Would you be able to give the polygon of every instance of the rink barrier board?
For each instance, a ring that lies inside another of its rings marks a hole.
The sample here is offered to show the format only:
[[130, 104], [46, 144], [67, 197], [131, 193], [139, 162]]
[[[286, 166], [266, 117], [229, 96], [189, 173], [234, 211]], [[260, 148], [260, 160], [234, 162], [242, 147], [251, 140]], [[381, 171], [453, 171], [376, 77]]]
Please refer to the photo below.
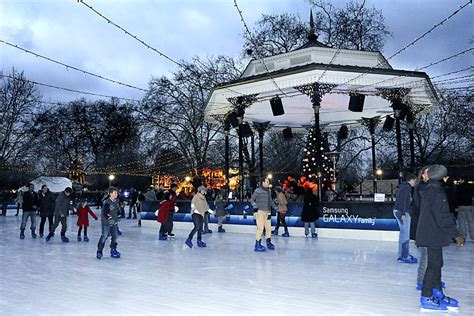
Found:
[[[322, 228], [366, 230], [399, 231], [399, 227], [393, 215], [393, 203], [350, 202], [321, 202], [318, 208], [320, 218], [316, 222], [316, 227]], [[240, 225], [255, 225], [253, 214], [253, 208], [249, 202], [229, 202], [226, 206], [226, 215], [223, 224]], [[288, 203], [288, 211], [285, 219], [289, 227], [303, 227], [304, 225], [300, 217], [303, 203]], [[155, 213], [161, 203], [157, 201], [144, 201], [142, 205], [142, 210], [141, 219], [157, 221]], [[174, 216], [174, 222], [192, 222], [190, 211], [190, 201], [176, 203], [180, 210]], [[276, 219], [275, 212], [272, 210], [272, 226], [276, 226]], [[210, 223], [217, 223], [217, 218], [214, 216], [210, 216]], [[214, 203], [209, 203], [210, 209], [215, 209]]]

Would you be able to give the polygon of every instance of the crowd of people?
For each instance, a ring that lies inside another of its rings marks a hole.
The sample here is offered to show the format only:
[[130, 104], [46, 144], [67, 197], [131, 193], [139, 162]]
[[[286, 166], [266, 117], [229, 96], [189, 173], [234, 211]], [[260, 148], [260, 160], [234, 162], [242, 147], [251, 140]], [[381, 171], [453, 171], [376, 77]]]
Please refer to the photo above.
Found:
[[[458, 308], [460, 302], [443, 294], [445, 283], [441, 281], [441, 271], [443, 264], [443, 254], [442, 249], [452, 241], [460, 248], [468, 236], [474, 240], [474, 208], [472, 204], [472, 190], [466, 181], [460, 179], [458, 186], [454, 188], [445, 167], [440, 165], [431, 165], [422, 168], [418, 176], [411, 174], [406, 175], [406, 180], [398, 188], [393, 213], [400, 229], [397, 262], [410, 264], [418, 263], [417, 289], [422, 291], [420, 300], [422, 309], [431, 310], [445, 310]], [[286, 217], [288, 200], [293, 199], [295, 192], [303, 188], [302, 199], [304, 203], [301, 215], [305, 236], [314, 238], [318, 236], [315, 223], [319, 218], [318, 204], [319, 200], [312, 185], [301, 185], [289, 178], [282, 186], [276, 186], [273, 191], [269, 179], [264, 178], [248, 199], [253, 207], [256, 226], [256, 237], [254, 251], [259, 252], [276, 249], [271, 237], [279, 234], [280, 225], [285, 230], [281, 237], [290, 237]], [[20, 229], [20, 239], [24, 239], [28, 221], [30, 221], [31, 238], [36, 238], [36, 216], [40, 216], [39, 236], [44, 238], [46, 220], [50, 225], [45, 239], [48, 243], [54, 237], [56, 228], [61, 224], [61, 242], [70, 242], [67, 233], [67, 219], [70, 214], [77, 214], [77, 242], [88, 242], [87, 230], [90, 216], [96, 220], [100, 219], [90, 208], [86, 199], [80, 199], [78, 205], [74, 206], [72, 188], [67, 188], [56, 196], [44, 184], [37, 193], [33, 184], [28, 184], [28, 189], [16, 199], [23, 211]], [[222, 190], [211, 190], [201, 184], [192, 196], [190, 209], [193, 227], [185, 241], [186, 247], [193, 248], [193, 237], [197, 234], [197, 247], [207, 247], [201, 236], [212, 232], [209, 228], [210, 215], [214, 214], [217, 218], [219, 234], [225, 232], [223, 225], [228, 198]], [[177, 201], [189, 198], [177, 191], [177, 185], [173, 183], [168, 189], [150, 187], [145, 193], [131, 188], [128, 195], [128, 219], [137, 219], [140, 226], [141, 207], [144, 201], [158, 201], [157, 220], [161, 225], [159, 231], [159, 240], [166, 240], [173, 237], [173, 214], [178, 211]], [[96, 258], [101, 260], [106, 241], [110, 237], [110, 253], [112, 258], [120, 258], [121, 254], [117, 251], [120, 217], [125, 218], [125, 208], [118, 189], [111, 187], [100, 200], [101, 236], [98, 240]], [[410, 253], [410, 240], [414, 240], [420, 255], [420, 261]], [[12, 197], [2, 194], [2, 215], [6, 215], [6, 206]], [[271, 210], [276, 209], [276, 225], [273, 231], [271, 225]], [[210, 202], [215, 203], [215, 210], [211, 209]], [[262, 245], [262, 235], [266, 243]]]

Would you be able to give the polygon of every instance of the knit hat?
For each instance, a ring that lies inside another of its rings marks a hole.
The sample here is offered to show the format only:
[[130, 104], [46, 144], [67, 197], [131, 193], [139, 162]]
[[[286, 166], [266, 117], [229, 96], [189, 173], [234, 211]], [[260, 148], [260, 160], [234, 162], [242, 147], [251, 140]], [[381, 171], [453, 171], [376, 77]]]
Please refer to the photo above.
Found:
[[447, 168], [445, 166], [436, 164], [434, 165], [429, 166], [428, 173], [429, 179], [432, 180], [441, 180], [445, 177], [447, 176], [448, 172]]
[[207, 187], [203, 186], [199, 186], [197, 192], [199, 192], [203, 191], [207, 192]]

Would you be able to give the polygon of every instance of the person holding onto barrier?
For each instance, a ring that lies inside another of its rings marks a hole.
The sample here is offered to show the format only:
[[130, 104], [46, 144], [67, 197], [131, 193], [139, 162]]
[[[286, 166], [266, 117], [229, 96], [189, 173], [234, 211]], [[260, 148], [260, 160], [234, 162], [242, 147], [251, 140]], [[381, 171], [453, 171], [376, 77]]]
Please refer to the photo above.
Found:
[[[270, 181], [267, 177], [261, 181], [261, 186], [257, 187], [253, 193], [251, 197], [250, 201], [253, 207], [257, 209], [255, 216], [257, 227], [256, 235], [256, 239], [254, 251], [261, 252], [266, 251], [266, 248], [272, 250], [276, 249], [274, 245], [271, 241], [271, 218], [270, 216], [271, 208], [277, 208], [271, 196], [271, 190], [269, 189]], [[261, 244], [261, 237], [263, 232], [265, 228], [266, 247]]]
[[396, 219], [400, 229], [399, 237], [398, 262], [403, 263], [413, 264], [419, 261], [409, 253], [411, 214], [412, 189], [415, 185], [417, 181], [417, 177], [413, 174], [406, 174], [406, 181], [400, 184], [399, 188], [396, 194], [396, 200], [393, 211], [394, 216]]

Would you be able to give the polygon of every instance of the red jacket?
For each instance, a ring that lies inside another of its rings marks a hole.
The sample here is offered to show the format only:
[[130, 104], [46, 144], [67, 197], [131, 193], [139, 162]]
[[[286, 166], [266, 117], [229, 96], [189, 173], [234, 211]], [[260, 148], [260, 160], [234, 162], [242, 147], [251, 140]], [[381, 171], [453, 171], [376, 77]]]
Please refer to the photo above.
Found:
[[88, 207], [84, 207], [80, 206], [77, 212], [78, 217], [77, 226], [83, 226], [88, 227], [89, 225], [89, 221], [88, 214], [90, 214], [96, 221], [98, 218], [94, 212]]
[[158, 222], [162, 223], [166, 223], [169, 217], [169, 216], [173, 216], [172, 214], [175, 210], [174, 203], [176, 199], [176, 195], [172, 195], [169, 200], [166, 200], [162, 201], [159, 209], [157, 218]]

